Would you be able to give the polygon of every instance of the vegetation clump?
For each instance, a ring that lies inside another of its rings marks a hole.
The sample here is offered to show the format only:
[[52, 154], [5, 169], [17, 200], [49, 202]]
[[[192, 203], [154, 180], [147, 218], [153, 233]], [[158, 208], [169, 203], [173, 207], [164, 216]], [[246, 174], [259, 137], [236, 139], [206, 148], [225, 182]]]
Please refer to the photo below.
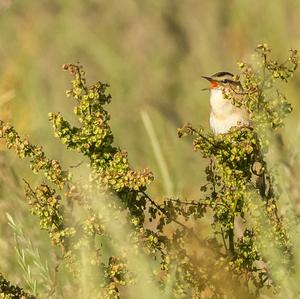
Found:
[[[256, 48], [259, 59], [257, 66], [239, 62], [240, 73], [236, 79], [240, 80], [242, 88], [237, 96], [236, 91], [228, 92], [225, 96], [236, 105], [241, 106], [250, 111], [253, 127], [232, 128], [228, 134], [213, 135], [189, 124], [178, 130], [178, 137], [192, 135], [194, 148], [210, 161], [205, 171], [207, 181], [201, 188], [200, 198], [187, 201], [176, 198], [167, 198], [160, 202], [152, 198], [147, 191], [147, 187], [153, 180], [153, 174], [147, 168], [138, 172], [130, 166], [127, 152], [114, 145], [113, 133], [109, 124], [110, 116], [105, 107], [111, 100], [111, 96], [107, 91], [108, 85], [99, 81], [88, 87], [82, 65], [66, 64], [62, 67], [72, 75], [72, 86], [66, 95], [73, 98], [75, 105], [74, 109], [79, 125], [72, 125], [59, 113], [50, 113], [49, 118], [53, 126], [55, 134], [67, 148], [79, 152], [87, 163], [90, 176], [83, 182], [75, 178], [76, 169], [64, 169], [59, 161], [48, 158], [42, 148], [21, 137], [11, 125], [0, 122], [0, 137], [4, 139], [8, 148], [13, 149], [21, 159], [29, 157], [31, 169], [36, 173], [43, 172], [45, 179], [39, 186], [33, 187], [25, 180], [26, 196], [31, 212], [39, 217], [41, 229], [46, 230], [53, 244], [61, 250], [55, 270], [66, 274], [77, 288], [79, 280], [83, 278], [82, 286], [76, 292], [87, 298], [121, 298], [129, 295], [133, 298], [142, 296], [143, 290], [151, 289], [152, 295], [168, 298], [212, 298], [228, 296], [232, 298], [252, 298], [268, 287], [280, 292], [280, 275], [274, 274], [274, 266], [267, 253], [270, 244], [284, 256], [280, 264], [275, 266], [292, 275], [293, 255], [294, 250], [286, 224], [278, 209], [279, 192], [274, 177], [267, 167], [266, 158], [268, 151], [270, 135], [284, 124], [284, 118], [292, 109], [285, 97], [277, 88], [277, 80], [286, 81], [291, 78], [298, 65], [297, 51], [292, 50], [289, 58], [281, 64], [271, 59], [271, 50], [264, 44]], [[208, 219], [213, 214], [211, 237], [201, 237], [197, 228], [203, 218]], [[51, 287], [51, 295], [61, 292], [57, 284]], [[108, 257], [105, 252], [104, 247], [112, 248]]]
[[35, 299], [35, 297], [27, 293], [20, 288], [20, 287], [13, 285], [8, 281], [4, 278], [2, 274], [0, 274], [0, 294], [1, 298], [8, 299]]

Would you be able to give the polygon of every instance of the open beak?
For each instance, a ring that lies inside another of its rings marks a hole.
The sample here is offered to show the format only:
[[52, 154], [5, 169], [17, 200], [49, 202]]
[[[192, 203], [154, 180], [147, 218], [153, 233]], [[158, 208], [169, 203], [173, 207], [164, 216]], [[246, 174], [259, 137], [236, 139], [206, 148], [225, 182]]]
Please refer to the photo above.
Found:
[[213, 81], [211, 77], [203, 76], [201, 77], [211, 82]]
[[220, 84], [218, 82], [214, 80], [210, 77], [204, 76], [201, 77], [209, 81], [211, 84], [209, 87], [201, 89], [203, 90], [202, 91], [208, 90], [212, 90], [211, 89], [216, 87]]

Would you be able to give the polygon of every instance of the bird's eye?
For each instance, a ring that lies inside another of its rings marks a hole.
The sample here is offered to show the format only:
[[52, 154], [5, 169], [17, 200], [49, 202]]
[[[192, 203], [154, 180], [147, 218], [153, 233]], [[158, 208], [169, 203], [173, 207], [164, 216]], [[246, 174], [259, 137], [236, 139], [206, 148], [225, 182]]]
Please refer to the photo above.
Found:
[[229, 80], [226, 79], [222, 80], [222, 83], [228, 83], [228, 81]]

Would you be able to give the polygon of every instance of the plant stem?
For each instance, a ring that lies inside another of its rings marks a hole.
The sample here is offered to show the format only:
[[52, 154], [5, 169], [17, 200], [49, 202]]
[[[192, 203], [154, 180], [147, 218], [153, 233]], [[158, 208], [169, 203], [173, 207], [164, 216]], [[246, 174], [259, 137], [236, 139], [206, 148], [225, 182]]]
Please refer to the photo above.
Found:
[[234, 233], [233, 228], [230, 228], [228, 232], [229, 246], [229, 248], [231, 255], [234, 255]]

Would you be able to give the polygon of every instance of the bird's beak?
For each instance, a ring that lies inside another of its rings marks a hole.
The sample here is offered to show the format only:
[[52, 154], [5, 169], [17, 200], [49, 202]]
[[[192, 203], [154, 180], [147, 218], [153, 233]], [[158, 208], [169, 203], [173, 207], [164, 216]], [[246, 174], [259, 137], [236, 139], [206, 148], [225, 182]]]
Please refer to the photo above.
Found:
[[213, 81], [211, 77], [203, 76], [201, 77], [209, 81], [210, 82], [212, 82]]
[[206, 91], [211, 89], [207, 87], [208, 88], [202, 88], [201, 91]]
[[212, 90], [211, 89], [216, 87], [220, 84], [219, 83], [210, 77], [204, 76], [201, 77], [209, 81], [211, 84], [208, 88], [203, 88], [202, 91], [208, 90]]

